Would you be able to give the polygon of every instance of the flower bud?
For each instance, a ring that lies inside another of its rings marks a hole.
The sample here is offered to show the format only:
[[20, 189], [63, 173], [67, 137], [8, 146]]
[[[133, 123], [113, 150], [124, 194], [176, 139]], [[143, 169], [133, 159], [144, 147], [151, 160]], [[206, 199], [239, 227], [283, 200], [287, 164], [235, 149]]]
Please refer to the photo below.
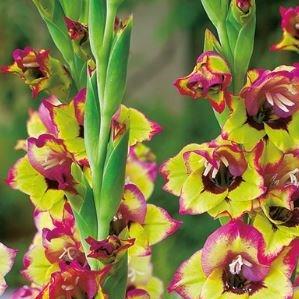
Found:
[[197, 59], [197, 63], [192, 73], [187, 76], [177, 79], [174, 84], [182, 95], [190, 96], [194, 99], [209, 99], [211, 102], [214, 109], [220, 113], [224, 110], [228, 96], [228, 87], [231, 82], [231, 74], [228, 66], [224, 59], [218, 54], [215, 52], [209, 51], [204, 53]]
[[253, 0], [233, 0], [231, 3], [231, 8], [233, 15], [235, 19], [238, 23], [244, 25], [242, 24], [247, 23], [251, 16], [254, 8], [255, 8], [255, 1]]
[[77, 21], [71, 19], [65, 16], [64, 20], [68, 30], [68, 34], [70, 38], [70, 39], [74, 41], [74, 49], [77, 54], [81, 57], [84, 59], [82, 60], [90, 59], [91, 55], [89, 40], [88, 28], [87, 25], [85, 25]]
[[104, 113], [111, 116], [116, 112], [120, 105], [122, 101], [125, 92], [127, 73], [127, 68], [129, 53], [130, 43], [130, 39], [132, 27], [132, 16], [129, 19], [125, 21], [121, 27], [115, 32], [115, 36], [109, 59], [107, 71], [107, 77], [106, 82], [104, 100], [105, 98]]
[[118, 256], [122, 253], [124, 253], [127, 249], [133, 245], [135, 240], [134, 239], [122, 240], [118, 238], [118, 237], [114, 235], [110, 235], [106, 239], [101, 241], [97, 241], [90, 237], [86, 239], [86, 241], [90, 246], [90, 253], [87, 257], [95, 258], [99, 260], [103, 263], [106, 264], [113, 263]]
[[237, 7], [245, 14], [247, 14], [249, 11], [251, 7], [251, 3], [250, 2], [252, 1], [248, 0], [238, 0], [236, 1], [237, 3]]

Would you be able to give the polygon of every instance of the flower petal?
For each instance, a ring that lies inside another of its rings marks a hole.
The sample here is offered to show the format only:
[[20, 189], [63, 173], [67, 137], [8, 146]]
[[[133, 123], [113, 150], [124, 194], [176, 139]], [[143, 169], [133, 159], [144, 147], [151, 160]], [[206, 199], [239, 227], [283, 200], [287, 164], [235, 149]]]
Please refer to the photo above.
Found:
[[183, 185], [189, 175], [188, 170], [185, 164], [184, 154], [186, 153], [200, 148], [199, 144], [190, 144], [185, 147], [181, 150], [179, 154], [165, 162], [162, 166], [160, 171], [167, 183], [164, 186], [164, 190], [168, 191], [175, 195], [180, 196]]
[[203, 248], [202, 257], [202, 261], [203, 271], [207, 276], [211, 274], [214, 269], [222, 265], [225, 261], [228, 254], [232, 254], [237, 255], [242, 253], [247, 255], [257, 264], [268, 266], [271, 260], [264, 254], [265, 244], [261, 233], [251, 226], [243, 223], [239, 220], [234, 220], [229, 223], [221, 227], [209, 236]]
[[199, 298], [203, 284], [205, 283], [206, 277], [202, 269], [201, 265], [202, 251], [198, 251], [191, 257], [183, 263], [177, 270], [171, 282], [168, 287], [168, 292], [175, 292], [181, 296], [185, 299], [190, 299]]
[[228, 191], [226, 190], [221, 193], [214, 193], [204, 190], [204, 185], [202, 179], [202, 169], [194, 172], [188, 177], [183, 186], [182, 192], [180, 200], [180, 213], [183, 214], [191, 214], [191, 215], [203, 213], [215, 207], [219, 204], [227, 197]]
[[126, 220], [143, 224], [146, 214], [146, 202], [144, 196], [136, 186], [132, 184], [126, 184], [124, 190], [123, 199], [119, 210], [122, 215]]
[[7, 286], [5, 280], [4, 281], [4, 276], [10, 271], [13, 265], [17, 252], [16, 250], [11, 249], [0, 243], [0, 296], [2, 295], [5, 290]]
[[147, 211], [145, 219], [143, 226], [149, 242], [149, 245], [153, 245], [157, 243], [176, 232], [180, 228], [181, 222], [174, 219], [169, 215], [167, 211], [161, 208], [151, 204], [147, 204]]

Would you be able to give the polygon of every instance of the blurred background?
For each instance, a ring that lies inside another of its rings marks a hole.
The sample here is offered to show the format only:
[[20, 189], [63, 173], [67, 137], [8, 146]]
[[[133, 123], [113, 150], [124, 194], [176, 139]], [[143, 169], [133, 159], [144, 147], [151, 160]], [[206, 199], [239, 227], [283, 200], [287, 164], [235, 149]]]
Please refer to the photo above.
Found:
[[[172, 84], [175, 79], [190, 72], [197, 57], [202, 51], [204, 30], [208, 27], [212, 29], [199, 0], [127, 0], [123, 8], [125, 14], [134, 13], [134, 26], [126, 100], [126, 104], [142, 111], [151, 119], [163, 125], [164, 131], [150, 143], [160, 163], [174, 155], [185, 145], [192, 142], [201, 143], [217, 136], [219, 129], [209, 105], [204, 101], [193, 101], [178, 94]], [[30, 243], [34, 233], [31, 204], [28, 198], [19, 192], [11, 190], [4, 183], [9, 167], [23, 154], [14, 150], [16, 141], [26, 137], [26, 122], [29, 110], [37, 107], [39, 100], [32, 100], [30, 90], [16, 77], [1, 75], [0, 80], [0, 225], [0, 240], [7, 245], [19, 249], [18, 260], [12, 271], [8, 276], [8, 282], [11, 289], [25, 283], [19, 273], [22, 266], [22, 255]], [[183, 220], [184, 224], [178, 233], [155, 247], [154, 252], [155, 274], [161, 278], [167, 285], [174, 271], [181, 262], [201, 247], [206, 238], [218, 225], [217, 221], [213, 221], [207, 216], [186, 216], [182, 217], [178, 215], [178, 199], [162, 191], [162, 180], [159, 176], [151, 201], [167, 209], [175, 218]], [[30, 0], [0, 0], [0, 65], [10, 64], [12, 60], [11, 55], [13, 49], [28, 46], [51, 49], [52, 56], [59, 57], [45, 27], [34, 6]], [[296, 55], [288, 52], [278, 53], [269, 52], [269, 47], [281, 38], [279, 6], [295, 6], [299, 0], [269, 0], [265, 1], [257, 0], [257, 27], [255, 51], [251, 67], [273, 68], [281, 64], [290, 64], [296, 62]], [[164, 298], [173, 298], [166, 294]]]

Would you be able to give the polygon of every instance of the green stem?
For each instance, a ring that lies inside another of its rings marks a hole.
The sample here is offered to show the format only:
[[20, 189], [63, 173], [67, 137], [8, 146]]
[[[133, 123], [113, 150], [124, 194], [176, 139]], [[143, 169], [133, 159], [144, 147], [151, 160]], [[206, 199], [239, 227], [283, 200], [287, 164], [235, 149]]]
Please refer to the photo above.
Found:
[[[107, 151], [107, 147], [109, 140], [111, 125], [111, 117], [109, 117], [102, 115], [101, 120], [101, 124], [99, 138], [98, 150], [98, 154], [96, 168], [94, 175], [93, 185], [94, 189], [94, 197], [97, 214], [98, 226], [98, 234], [99, 236], [101, 231], [104, 224], [101, 218], [101, 190], [105, 163]], [[103, 239], [102, 237], [98, 239]]]

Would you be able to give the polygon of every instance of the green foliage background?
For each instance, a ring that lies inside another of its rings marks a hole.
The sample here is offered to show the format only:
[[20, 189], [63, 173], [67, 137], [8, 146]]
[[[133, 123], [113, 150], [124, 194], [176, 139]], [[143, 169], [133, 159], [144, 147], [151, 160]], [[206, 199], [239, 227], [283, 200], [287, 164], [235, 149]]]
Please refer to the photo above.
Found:
[[[143, 51], [141, 60], [132, 53], [130, 68], [137, 70], [129, 73], [127, 104], [143, 111], [147, 116], [164, 126], [164, 132], [150, 143], [160, 163], [176, 153], [185, 145], [192, 142], [203, 142], [215, 137], [220, 131], [208, 103], [201, 101], [194, 101], [178, 96], [171, 83], [177, 77], [189, 73], [197, 56], [201, 53], [205, 27], [211, 27], [199, 0], [128, 0], [123, 7], [124, 14], [136, 11], [141, 5], [146, 14], [146, 7], [156, 7], [157, 11], [152, 17], [150, 30], [156, 46], [157, 59], [151, 60], [149, 51]], [[26, 121], [29, 109], [33, 109], [38, 106], [39, 100], [31, 98], [30, 91], [15, 77], [1, 75], [0, 80], [0, 219], [0, 240], [10, 246], [19, 249], [18, 261], [8, 278], [10, 287], [17, 287], [24, 282], [18, 272], [21, 267], [23, 253], [31, 241], [34, 231], [32, 216], [32, 207], [29, 200], [23, 194], [9, 189], [4, 182], [8, 169], [22, 153], [13, 150], [16, 141], [26, 137]], [[178, 265], [195, 251], [200, 249], [208, 234], [216, 228], [218, 223], [205, 216], [186, 216], [182, 217], [178, 215], [178, 199], [162, 191], [162, 180], [159, 176], [152, 201], [165, 208], [175, 217], [184, 221], [182, 228], [177, 234], [155, 247], [154, 252], [155, 273], [167, 284]], [[39, 48], [50, 48], [53, 56], [59, 56], [52, 43], [42, 21], [30, 0], [1, 0], [0, 5], [0, 64], [5, 65], [11, 63], [11, 53], [13, 49], [28, 46]], [[257, 16], [258, 20], [254, 55], [251, 67], [272, 68], [281, 64], [288, 64], [296, 62], [296, 55], [291, 53], [269, 53], [269, 46], [279, 40], [281, 34], [279, 25], [280, 19], [278, 10], [280, 5], [291, 6], [298, 4], [296, 0], [283, 1], [273, 0], [257, 0]], [[150, 82], [166, 63], [177, 64], [171, 53], [181, 46], [184, 42], [182, 62], [177, 66], [184, 72], [175, 74], [169, 72], [159, 96], [154, 91], [156, 87]], [[159, 14], [159, 6], [166, 7], [166, 14]], [[135, 27], [142, 24], [142, 16], [135, 23]], [[135, 47], [144, 42], [138, 38]], [[135, 98], [136, 90], [139, 90], [138, 102]], [[166, 294], [164, 298], [173, 298]]]

